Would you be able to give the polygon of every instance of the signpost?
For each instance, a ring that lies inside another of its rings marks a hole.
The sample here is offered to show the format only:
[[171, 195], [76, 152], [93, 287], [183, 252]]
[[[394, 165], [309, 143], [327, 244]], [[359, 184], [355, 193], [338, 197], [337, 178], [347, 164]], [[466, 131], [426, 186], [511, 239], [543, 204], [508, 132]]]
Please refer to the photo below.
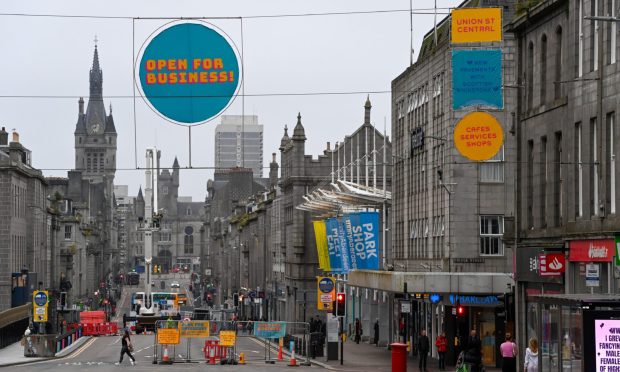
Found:
[[236, 336], [235, 331], [220, 331], [219, 338], [220, 336], [220, 345], [223, 346], [231, 347], [235, 345], [236, 340]]
[[317, 286], [318, 288], [317, 293], [318, 299], [317, 304], [318, 310], [322, 310], [333, 311], [333, 302], [335, 299], [335, 279], [332, 277], [317, 277]]
[[165, 345], [178, 345], [180, 342], [180, 333], [178, 328], [161, 328], [157, 330], [157, 340], [158, 344]]
[[210, 336], [210, 321], [199, 321], [193, 320], [195, 321], [185, 321], [181, 322], [181, 337], [186, 338], [206, 338]]
[[48, 322], [48, 291], [43, 290], [33, 291], [33, 322]]

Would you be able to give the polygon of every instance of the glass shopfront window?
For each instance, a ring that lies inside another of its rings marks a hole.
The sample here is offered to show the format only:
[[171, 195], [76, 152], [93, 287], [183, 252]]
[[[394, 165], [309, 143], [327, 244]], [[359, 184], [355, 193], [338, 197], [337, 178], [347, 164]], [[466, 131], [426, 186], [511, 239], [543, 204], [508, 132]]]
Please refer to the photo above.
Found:
[[582, 347], [582, 315], [580, 307], [570, 306], [562, 306], [562, 324], [561, 341], [562, 371], [581, 371]]
[[559, 337], [560, 315], [559, 307], [555, 305], [544, 304], [542, 310], [542, 340], [540, 340], [540, 347], [542, 355], [542, 366], [541, 371], [557, 371], [560, 360], [559, 359]]

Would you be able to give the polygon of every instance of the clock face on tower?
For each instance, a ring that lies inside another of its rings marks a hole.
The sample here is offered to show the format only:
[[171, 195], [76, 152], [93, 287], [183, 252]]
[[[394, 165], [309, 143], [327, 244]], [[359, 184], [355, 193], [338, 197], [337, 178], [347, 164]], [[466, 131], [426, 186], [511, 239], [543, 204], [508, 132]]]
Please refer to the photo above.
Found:
[[95, 122], [95, 123], [91, 125], [91, 134], [98, 134], [101, 127], [102, 126], [98, 123], [100, 122]]

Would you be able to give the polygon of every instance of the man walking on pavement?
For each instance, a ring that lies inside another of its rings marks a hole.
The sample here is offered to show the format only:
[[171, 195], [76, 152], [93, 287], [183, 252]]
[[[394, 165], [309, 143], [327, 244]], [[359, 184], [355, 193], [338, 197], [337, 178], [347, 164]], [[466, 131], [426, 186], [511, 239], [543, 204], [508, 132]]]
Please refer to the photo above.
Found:
[[378, 346], [379, 336], [379, 320], [378, 317], [374, 325], [374, 344]]
[[427, 372], [427, 356], [429, 352], [430, 348], [430, 342], [426, 334], [426, 330], [422, 330], [419, 338], [418, 339], [418, 351], [420, 359], [419, 363], [419, 367], [421, 372]]

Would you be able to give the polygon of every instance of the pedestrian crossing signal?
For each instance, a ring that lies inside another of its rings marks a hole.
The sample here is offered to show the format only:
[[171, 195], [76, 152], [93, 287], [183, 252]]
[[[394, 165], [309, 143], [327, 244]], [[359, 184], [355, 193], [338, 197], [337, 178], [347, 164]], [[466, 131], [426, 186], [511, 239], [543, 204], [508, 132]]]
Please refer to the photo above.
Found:
[[345, 316], [346, 302], [346, 294], [344, 293], [337, 293], [336, 298], [336, 300], [333, 307], [333, 314], [336, 316]]
[[465, 315], [465, 310], [464, 306], [460, 305], [460, 303], [457, 303], [456, 310], [457, 308], [457, 316], [459, 317], [463, 317], [461, 316]]

